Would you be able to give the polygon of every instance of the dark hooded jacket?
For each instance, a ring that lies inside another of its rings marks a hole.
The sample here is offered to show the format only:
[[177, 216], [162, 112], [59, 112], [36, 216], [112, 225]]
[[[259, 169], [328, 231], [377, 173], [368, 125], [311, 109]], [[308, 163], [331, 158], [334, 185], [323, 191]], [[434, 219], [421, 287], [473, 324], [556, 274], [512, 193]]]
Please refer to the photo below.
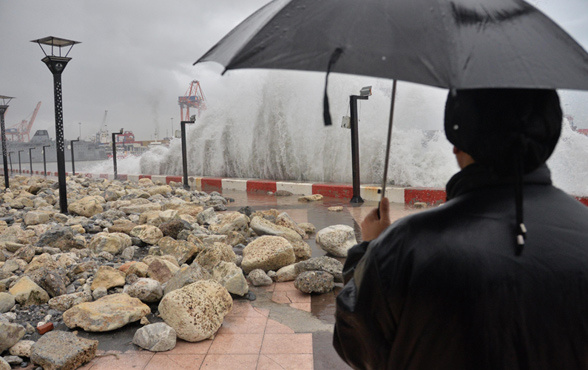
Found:
[[447, 185], [448, 202], [439, 207], [398, 220], [372, 242], [358, 244], [350, 250], [344, 269], [346, 283], [337, 300], [334, 346], [341, 357], [353, 368], [363, 369], [588, 369], [588, 208], [551, 185], [549, 169], [544, 164], [524, 177], [524, 207], [527, 235], [525, 247], [520, 256], [515, 255], [515, 219], [513, 179], [496, 177], [485, 165], [473, 164], [456, 174]]

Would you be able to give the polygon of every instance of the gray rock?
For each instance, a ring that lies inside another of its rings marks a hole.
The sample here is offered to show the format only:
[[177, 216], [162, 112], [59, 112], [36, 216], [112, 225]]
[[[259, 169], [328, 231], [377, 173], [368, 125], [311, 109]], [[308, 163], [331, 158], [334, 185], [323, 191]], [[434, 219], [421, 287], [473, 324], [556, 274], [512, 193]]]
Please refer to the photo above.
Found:
[[333, 275], [323, 271], [307, 271], [298, 275], [298, 276], [294, 282], [294, 286], [301, 291], [305, 293], [326, 293], [332, 291], [334, 287], [334, 279]]
[[21, 357], [13, 355], [8, 355], [10, 356], [4, 356], [4, 360], [10, 365], [15, 366], [20, 365], [23, 361], [23, 359]]
[[343, 264], [339, 261], [333, 258], [326, 256], [322, 256], [320, 257], [315, 257], [308, 260], [303, 261], [299, 262], [295, 265], [297, 274], [307, 271], [324, 271], [329, 273], [334, 276], [336, 282], [343, 282], [342, 272], [343, 268]]
[[60, 275], [54, 271], [48, 271], [40, 280], [40, 287], [44, 289], [51, 297], [56, 297], [61, 295], [66, 294], [67, 291], [66, 286], [68, 282]]
[[55, 248], [58, 248], [63, 251], [68, 251], [74, 248], [84, 247], [78, 244], [78, 243], [74, 238], [74, 233], [71, 227], [65, 226], [55, 226], [49, 230], [41, 235], [37, 243], [37, 246], [42, 247], [47, 246]]
[[130, 285], [125, 286], [123, 292], [131, 296], [139, 299], [144, 302], [150, 303], [157, 302], [162, 298], [163, 294], [163, 290], [160, 282], [156, 280], [147, 278], [139, 278], [137, 281]]
[[319, 231], [316, 236], [316, 242], [318, 246], [328, 253], [337, 257], [347, 257], [347, 251], [357, 243], [353, 227], [345, 225], [333, 225]]
[[21, 325], [10, 323], [0, 321], [0, 353], [8, 349], [17, 343], [25, 334], [25, 328]]
[[250, 281], [253, 286], [265, 286], [270, 285], [274, 282], [273, 281], [262, 269], [255, 269], [248, 274], [248, 280]]
[[212, 269], [212, 278], [228, 290], [229, 293], [241, 296], [245, 295], [249, 291], [249, 287], [241, 269], [235, 263], [222, 261]]
[[0, 292], [0, 313], [4, 313], [10, 311], [15, 305], [16, 304], [15, 297], [11, 294], [3, 292]]
[[147, 325], [142, 328], [138, 329], [133, 338], [133, 343], [138, 346], [153, 352], [166, 351], [173, 349], [176, 344], [176, 333], [174, 329], [165, 323], [156, 323]]
[[217, 216], [215, 211], [214, 208], [208, 208], [203, 211], [199, 213], [196, 217], [197, 222], [201, 225], [211, 225], [219, 223], [220, 221], [219, 217]]
[[211, 278], [211, 274], [205, 269], [196, 262], [194, 262], [188, 267], [183, 267], [169, 280], [165, 286], [164, 291], [164, 296], [174, 290], [179, 289], [185, 286], [193, 283], [200, 280], [206, 280]]
[[42, 336], [31, 348], [31, 361], [47, 370], [66, 369], [75, 369], [90, 361], [95, 357], [98, 341], [80, 338], [73, 333], [61, 331], [51, 331]]

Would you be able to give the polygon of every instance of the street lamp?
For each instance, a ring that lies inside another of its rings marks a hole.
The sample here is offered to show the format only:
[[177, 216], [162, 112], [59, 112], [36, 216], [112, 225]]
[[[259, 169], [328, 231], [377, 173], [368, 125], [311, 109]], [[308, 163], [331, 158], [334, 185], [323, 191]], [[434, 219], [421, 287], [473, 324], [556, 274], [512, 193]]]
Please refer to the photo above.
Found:
[[32, 150], [37, 149], [34, 147], [32, 147], [27, 150], [29, 150], [29, 154], [30, 170], [30, 176], [33, 176], [33, 172], [32, 159]]
[[121, 128], [119, 133], [112, 133], [112, 143], [113, 161], [114, 175], [114, 179], [117, 180], [117, 162], [116, 143], [116, 137], [123, 134], [123, 128]]
[[43, 158], [44, 170], [44, 174], [45, 178], [47, 176], [46, 165], [46, 148], [50, 147], [52, 145], [44, 145], [42, 146], [43, 152]]
[[75, 176], [75, 168], [74, 151], [74, 142], [79, 142], [80, 140], [79, 136], [78, 139], [71, 140], [70, 142], [71, 152], [72, 170], [73, 175]]
[[182, 154], [183, 174], [184, 189], [188, 190], [190, 189], [188, 182], [187, 158], [186, 147], [186, 131], [185, 124], [193, 124], [195, 121], [195, 115], [190, 117], [191, 121], [181, 121], [181, 142]]
[[[75, 44], [80, 42], [49, 36], [47, 37], [30, 41], [38, 44], [45, 55], [42, 60], [47, 66], [53, 75], [54, 81], [54, 97], [55, 115], [56, 143], [58, 175], [59, 188], [60, 210], [62, 214], [67, 214], [67, 194], [66, 185], [63, 125], [62, 96], [62, 90], [61, 75], [67, 64], [71, 59], [67, 56]], [[70, 47], [66, 54], [62, 56], [62, 47]], [[49, 48], [46, 52], [41, 45], [51, 46], [49, 56], [48, 54]], [[59, 55], [54, 54], [55, 47], [59, 50]]]
[[363, 203], [364, 201], [360, 195], [360, 177], [359, 154], [358, 122], [357, 105], [357, 100], [367, 100], [371, 94], [371, 86], [361, 88], [360, 95], [350, 95], [350, 111], [351, 117], [350, 121], [351, 135], [352, 163], [353, 191], [353, 195], [350, 203]]
[[19, 174], [22, 175], [21, 162], [21, 157], [20, 153], [24, 151], [24, 149], [22, 150], [18, 150], [17, 153], [18, 151], [18, 156], [19, 170]]
[[7, 158], [7, 148], [6, 137], [4, 116], [6, 111], [8, 107], [9, 102], [14, 98], [12, 97], [4, 96], [0, 96], [0, 100], [2, 100], [2, 104], [0, 104], [0, 129], [2, 146], [2, 150], [4, 173], [4, 178], [5, 188], [9, 188], [9, 178]]

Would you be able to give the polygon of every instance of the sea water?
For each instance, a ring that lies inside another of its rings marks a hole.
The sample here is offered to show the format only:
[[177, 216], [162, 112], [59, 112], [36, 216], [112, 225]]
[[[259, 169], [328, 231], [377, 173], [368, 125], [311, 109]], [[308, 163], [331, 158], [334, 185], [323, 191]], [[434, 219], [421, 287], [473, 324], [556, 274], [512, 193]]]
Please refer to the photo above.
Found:
[[[199, 116], [194, 125], [188, 125], [187, 140], [188, 173], [199, 176], [352, 183], [351, 139], [350, 130], [341, 127], [342, 116], [349, 115], [349, 95], [358, 93], [363, 86], [372, 85], [373, 95], [366, 101], [358, 100], [360, 164], [360, 176], [362, 184], [381, 184], [383, 173], [391, 94], [391, 81], [331, 74], [329, 82], [330, 111], [334, 126], [325, 127], [322, 119], [324, 75], [315, 73], [277, 72], [257, 71], [251, 79], [221, 78], [208, 96], [208, 109]], [[429, 88], [425, 90], [417, 85], [399, 82], [396, 103], [387, 183], [402, 186], [442, 188], [451, 176], [458, 171], [452, 148], [442, 132], [443, 111], [447, 90]], [[552, 170], [554, 184], [570, 194], [588, 196], [588, 137], [572, 131], [565, 119], [561, 138], [548, 164]], [[130, 174], [157, 174], [182, 175], [181, 144], [178, 138], [168, 147], [155, 147], [140, 157], [118, 160], [118, 172]], [[105, 168], [95, 168], [96, 171], [112, 171], [112, 164], [105, 163]]]

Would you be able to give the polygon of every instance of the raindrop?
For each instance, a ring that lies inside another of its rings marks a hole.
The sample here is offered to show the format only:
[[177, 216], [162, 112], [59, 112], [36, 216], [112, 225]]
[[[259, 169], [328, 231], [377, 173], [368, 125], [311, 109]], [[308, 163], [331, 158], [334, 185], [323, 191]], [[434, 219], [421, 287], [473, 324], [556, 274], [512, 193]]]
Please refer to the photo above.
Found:
[[459, 124], [458, 126], [457, 124], [453, 126], [453, 130], [458, 130], [459, 128]]
[[386, 61], [387, 60], [386, 56], [382, 56], [382, 61]]

